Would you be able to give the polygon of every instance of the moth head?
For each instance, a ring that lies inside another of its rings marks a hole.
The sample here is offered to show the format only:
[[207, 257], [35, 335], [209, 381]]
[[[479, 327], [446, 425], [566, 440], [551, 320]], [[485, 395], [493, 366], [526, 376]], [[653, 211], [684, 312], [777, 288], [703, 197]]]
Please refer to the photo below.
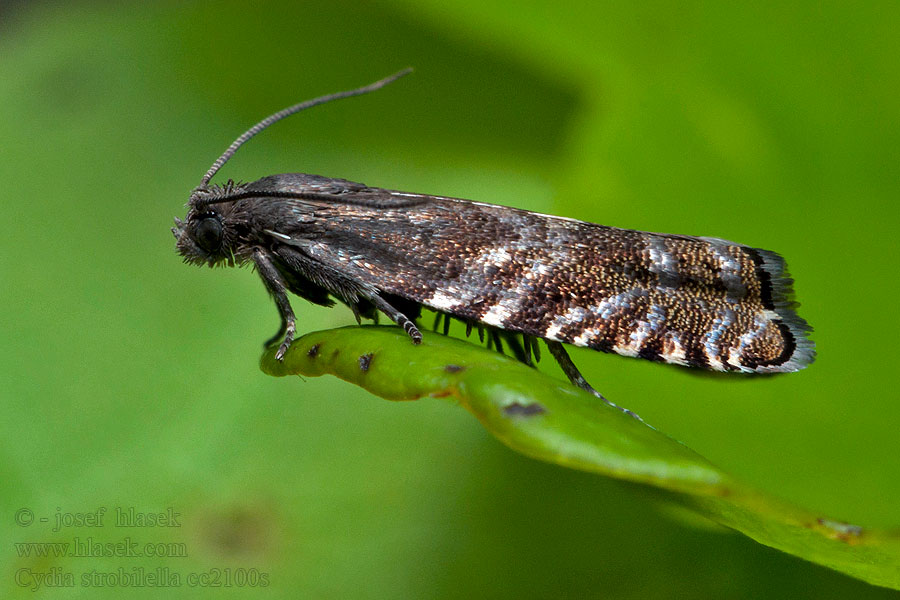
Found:
[[246, 224], [233, 217], [234, 202], [239, 199], [240, 186], [229, 180], [224, 186], [210, 185], [211, 179], [245, 142], [277, 121], [311, 107], [343, 98], [369, 93], [382, 87], [409, 73], [412, 69], [405, 69], [395, 74], [366, 86], [352, 90], [331, 94], [296, 104], [270, 115], [240, 135], [213, 164], [202, 178], [200, 184], [192, 193], [188, 205], [189, 211], [184, 221], [176, 218], [172, 231], [177, 241], [177, 251], [183, 256], [185, 261], [193, 264], [214, 266], [224, 262], [230, 266], [247, 260], [246, 255], [239, 253], [235, 258], [235, 248], [242, 249], [239, 241], [241, 230]]
[[176, 249], [185, 261], [193, 264], [214, 266], [223, 262], [230, 265], [234, 263], [233, 255], [221, 204], [208, 204], [204, 196], [195, 191], [189, 203], [189, 210], [184, 221], [175, 217], [175, 226], [171, 230], [176, 239]]

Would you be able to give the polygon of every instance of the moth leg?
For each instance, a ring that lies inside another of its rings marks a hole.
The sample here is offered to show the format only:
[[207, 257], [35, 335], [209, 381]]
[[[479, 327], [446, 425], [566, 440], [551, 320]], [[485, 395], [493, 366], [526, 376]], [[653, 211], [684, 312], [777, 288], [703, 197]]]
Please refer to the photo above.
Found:
[[281, 275], [268, 256], [263, 250], [256, 248], [253, 254], [253, 259], [259, 273], [268, 291], [275, 301], [281, 317], [281, 326], [277, 335], [267, 342], [266, 346], [274, 344], [283, 336], [283, 340], [276, 354], [276, 360], [282, 361], [285, 354], [294, 339], [296, 319], [286, 293], [286, 285]]
[[529, 344], [534, 357], [534, 363], [540, 362], [541, 357], [540, 352], [539, 343], [537, 338], [523, 334], [523, 341], [527, 347]]
[[644, 422], [639, 415], [628, 409], [619, 406], [607, 399], [589, 384], [572, 361], [564, 347], [560, 342], [545, 340], [551, 354], [556, 360], [572, 384], [590, 393], [610, 406], [619, 410], [643, 423]]
[[281, 317], [281, 324], [278, 332], [264, 343], [264, 347], [267, 348], [273, 345], [277, 342], [281, 340], [285, 334], [287, 330], [287, 323], [283, 317]]
[[517, 334], [505, 330], [500, 332], [502, 338], [505, 339], [513, 356], [520, 362], [528, 366], [534, 366], [531, 358], [530, 347], [527, 343], [523, 345], [518, 339]]
[[489, 332], [490, 340], [488, 348], [490, 349], [491, 347], [490, 343], [492, 342], [496, 349], [500, 354], [504, 354], [504, 348], [502, 343], [501, 338], [497, 330], [491, 329]]
[[422, 335], [412, 320], [411, 320], [399, 310], [397, 309], [376, 293], [366, 298], [373, 303], [375, 308], [385, 313], [390, 319], [398, 324], [409, 336], [414, 344], [420, 344], [422, 340]]

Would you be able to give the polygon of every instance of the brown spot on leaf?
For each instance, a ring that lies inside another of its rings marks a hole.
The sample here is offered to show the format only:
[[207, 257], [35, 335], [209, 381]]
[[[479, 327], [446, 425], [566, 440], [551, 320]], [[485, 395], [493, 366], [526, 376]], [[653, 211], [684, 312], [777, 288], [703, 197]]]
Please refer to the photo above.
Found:
[[816, 522], [827, 529], [826, 536], [852, 545], [859, 542], [863, 532], [863, 528], [859, 526], [844, 522], [831, 520], [824, 518], [818, 518]]
[[463, 371], [466, 367], [458, 365], [453, 364], [449, 364], [445, 366], [444, 370], [449, 373], [457, 373]]
[[373, 353], [366, 353], [368, 354], [361, 355], [358, 360], [359, 367], [361, 371], [366, 372], [369, 370], [373, 356]]
[[316, 343], [316, 344], [312, 345], [307, 352], [307, 356], [310, 358], [316, 358], [318, 355], [320, 347], [320, 344]]
[[503, 409], [504, 414], [508, 416], [514, 416], [529, 417], [542, 414], [547, 412], [545, 407], [539, 403], [521, 404], [517, 402], [514, 402]]

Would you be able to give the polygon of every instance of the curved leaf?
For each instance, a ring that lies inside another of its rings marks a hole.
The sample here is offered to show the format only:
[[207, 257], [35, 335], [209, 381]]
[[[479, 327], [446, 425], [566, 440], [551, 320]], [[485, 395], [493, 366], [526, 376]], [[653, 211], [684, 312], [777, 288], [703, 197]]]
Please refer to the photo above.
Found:
[[398, 327], [361, 326], [309, 333], [295, 341], [282, 363], [274, 361], [274, 350], [266, 351], [261, 358], [261, 370], [273, 376], [333, 374], [388, 400], [413, 400], [425, 397], [452, 398], [478, 418], [489, 432], [511, 448], [526, 455], [552, 463], [653, 486], [661, 490], [668, 499], [728, 527], [741, 532], [759, 542], [878, 585], [900, 588], [900, 532], [876, 531], [836, 521], [789, 504], [736, 481], [689, 448], [573, 386], [550, 377], [498, 353], [461, 340], [426, 333], [422, 345], [414, 346]]

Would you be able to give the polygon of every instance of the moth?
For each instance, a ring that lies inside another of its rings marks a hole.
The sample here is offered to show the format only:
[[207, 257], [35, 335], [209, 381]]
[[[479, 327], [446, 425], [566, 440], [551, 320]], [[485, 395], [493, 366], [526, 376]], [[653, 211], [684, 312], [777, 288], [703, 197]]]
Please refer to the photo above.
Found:
[[462, 199], [388, 190], [346, 180], [299, 173], [272, 175], [250, 183], [209, 184], [210, 180], [246, 141], [275, 122], [312, 106], [377, 90], [408, 73], [409, 69], [364, 87], [303, 102], [269, 116], [245, 132], [217, 159], [190, 196], [187, 216], [172, 229], [185, 262], [206, 266], [253, 264], [278, 308], [282, 327], [267, 344], [279, 346], [275, 357], [281, 361], [294, 338], [297, 323], [287, 292], [319, 305], [347, 304], [357, 318], [375, 319], [379, 311], [405, 330], [414, 345], [423, 339], [417, 324], [423, 307], [436, 311], [447, 329], [451, 318], [488, 332], [489, 342], [502, 349], [503, 340], [520, 360], [530, 365], [542, 338], [572, 383], [600, 397], [575, 367], [562, 344], [703, 369], [749, 373], [775, 373], [801, 370], [815, 359], [809, 325], [794, 312], [791, 281], [782, 258], [773, 252], [716, 238], [652, 233], [618, 228]]

